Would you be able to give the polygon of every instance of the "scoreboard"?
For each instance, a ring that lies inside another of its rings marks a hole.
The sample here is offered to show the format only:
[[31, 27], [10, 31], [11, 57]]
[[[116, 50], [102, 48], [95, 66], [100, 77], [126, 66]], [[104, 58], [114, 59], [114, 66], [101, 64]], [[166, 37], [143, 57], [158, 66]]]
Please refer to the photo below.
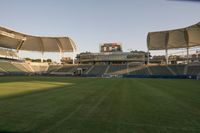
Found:
[[122, 47], [120, 43], [102, 43], [104, 44], [100, 44], [100, 52], [122, 52]]

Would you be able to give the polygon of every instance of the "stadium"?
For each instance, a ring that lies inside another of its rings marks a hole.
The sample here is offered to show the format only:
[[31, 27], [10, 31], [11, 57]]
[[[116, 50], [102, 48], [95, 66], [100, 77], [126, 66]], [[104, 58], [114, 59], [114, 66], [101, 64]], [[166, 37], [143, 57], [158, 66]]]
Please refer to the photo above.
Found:
[[[77, 54], [77, 50], [80, 45], [75, 43], [76, 38], [61, 36], [36, 36], [23, 33], [6, 28], [0, 26], [0, 133], [23, 133], [36, 132], [46, 133], [50, 132], [83, 133], [196, 133], [200, 132], [200, 80], [200, 54], [199, 50], [200, 42], [200, 22], [183, 28], [169, 29], [162, 31], [149, 31], [146, 36], [146, 43], [147, 51], [143, 50], [131, 50], [127, 52], [123, 47], [123, 43], [119, 42], [100, 42], [95, 46], [99, 48], [99, 52], [93, 52], [83, 51]], [[25, 51], [34, 54], [36, 52], [42, 55], [40, 59], [24, 58], [20, 57], [19, 51]], [[50, 58], [46, 59], [44, 57], [45, 52], [56, 53], [60, 59], [59, 63]], [[151, 55], [155, 51], [164, 51], [163, 55]], [[173, 54], [169, 52], [182, 50], [181, 54]], [[73, 57], [65, 56], [65, 53], [73, 54]]]
[[[64, 52], [75, 52], [77, 47], [72, 39], [68, 37], [43, 37], [27, 35], [7, 29], [1, 27], [1, 35], [0, 46], [2, 47], [1, 52], [1, 58], [0, 75], [45, 75], [70, 76], [93, 77], [134, 77], [141, 78], [139, 77], [148, 78], [187, 78], [198, 79], [200, 74], [200, 53], [192, 54], [189, 53], [189, 49], [200, 45], [199, 34], [200, 36], [200, 23], [184, 28], [166, 31], [154, 32], [150, 32], [147, 37], [147, 43], [148, 51], [139, 51], [123, 52], [121, 43], [104, 43], [100, 45], [99, 53], [84, 52], [77, 55], [75, 60], [68, 57], [63, 57]], [[41, 56], [45, 52], [56, 52], [61, 54], [61, 64], [43, 61], [43, 57], [37, 62], [21, 59], [17, 54], [20, 50], [41, 52]], [[169, 49], [180, 49], [187, 49], [186, 57], [179, 56], [175, 58], [167, 53]], [[163, 57], [157, 58], [149, 58], [150, 50], [165, 50], [167, 54]]]

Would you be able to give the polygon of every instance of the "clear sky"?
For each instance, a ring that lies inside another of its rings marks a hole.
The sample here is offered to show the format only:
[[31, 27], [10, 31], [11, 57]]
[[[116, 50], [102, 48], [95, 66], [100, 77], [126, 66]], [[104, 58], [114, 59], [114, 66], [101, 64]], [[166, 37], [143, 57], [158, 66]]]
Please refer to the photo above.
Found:
[[50, 36], [69, 36], [75, 41], [79, 52], [89, 51], [92, 52], [99, 52], [99, 44], [105, 42], [121, 42], [123, 45], [123, 50], [127, 51], [131, 49], [146, 50], [146, 37], [148, 32], [172, 29], [185, 27], [196, 23], [200, 21], [200, 2], [187, 2], [164, 0], [1, 0], [0, 7], [0, 26], [6, 27], [17, 31], [33, 35]]

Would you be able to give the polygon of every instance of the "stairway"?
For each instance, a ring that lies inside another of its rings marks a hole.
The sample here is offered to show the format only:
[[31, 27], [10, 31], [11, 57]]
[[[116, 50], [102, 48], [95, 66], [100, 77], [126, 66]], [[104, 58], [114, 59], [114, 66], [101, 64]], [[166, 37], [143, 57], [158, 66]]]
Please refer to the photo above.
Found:
[[107, 73], [110, 67], [110, 65], [108, 65], [104, 73], [104, 74], [108, 74]]
[[94, 65], [92, 65], [87, 71], [85, 74], [88, 74], [94, 67]]
[[166, 66], [169, 71], [174, 75], [176, 75], [176, 73], [168, 66]]
[[186, 65], [184, 69], [184, 75], [187, 75], [188, 67], [188, 65]]

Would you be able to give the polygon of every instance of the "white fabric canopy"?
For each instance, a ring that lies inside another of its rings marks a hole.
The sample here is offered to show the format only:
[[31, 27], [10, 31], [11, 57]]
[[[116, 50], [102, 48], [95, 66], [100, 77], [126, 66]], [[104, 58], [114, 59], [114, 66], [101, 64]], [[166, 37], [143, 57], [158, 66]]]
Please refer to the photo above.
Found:
[[17, 32], [1, 27], [0, 28], [0, 47], [8, 48], [12, 49], [21, 50], [31, 51], [50, 52], [72, 52], [76, 51], [76, 46], [72, 39], [68, 37], [47, 37], [33, 36], [24, 34]]
[[200, 46], [200, 23], [197, 23], [197, 24], [184, 28], [174, 30], [162, 31], [156, 32], [152, 32], [148, 33], [147, 40], [147, 46], [149, 50], [161, 50], [168, 49], [183, 48], [187, 48], [196, 46]]

